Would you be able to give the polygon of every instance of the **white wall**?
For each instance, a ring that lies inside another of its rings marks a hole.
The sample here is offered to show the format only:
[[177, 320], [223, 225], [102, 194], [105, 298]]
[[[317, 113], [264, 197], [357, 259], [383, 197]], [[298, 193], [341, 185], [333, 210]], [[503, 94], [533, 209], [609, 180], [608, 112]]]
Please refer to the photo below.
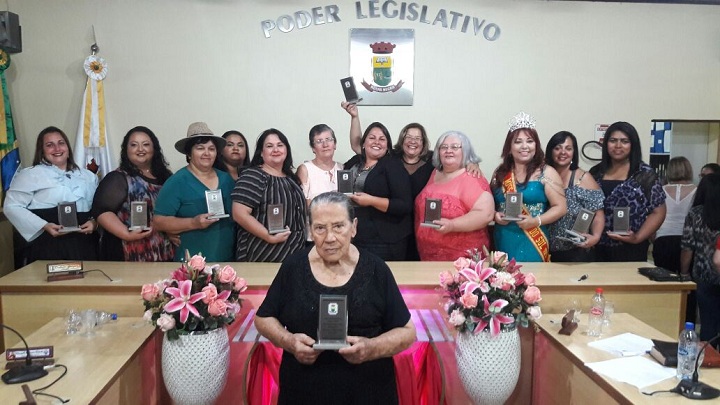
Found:
[[[23, 32], [23, 52], [15, 55], [7, 75], [24, 164], [30, 163], [36, 134], [47, 125], [59, 125], [74, 139], [85, 80], [82, 64], [92, 42], [91, 27], [94, 23], [101, 54], [110, 65], [105, 84], [109, 131], [117, 151], [124, 132], [136, 125], [147, 125], [157, 133], [174, 170], [184, 165], [184, 158], [171, 147], [192, 121], [205, 120], [216, 133], [238, 128], [253, 140], [264, 129], [277, 126], [291, 138], [297, 163], [312, 156], [306, 141], [308, 128], [322, 121], [332, 126], [340, 137], [337, 161], [350, 157], [346, 135], [350, 120], [338, 105], [343, 96], [337, 80], [349, 74], [348, 33], [349, 28], [411, 28], [415, 30], [415, 101], [412, 107], [361, 107], [362, 122], [380, 121], [386, 124], [395, 138], [402, 125], [417, 120], [427, 127], [433, 141], [445, 130], [457, 129], [468, 133], [484, 161], [482, 167], [489, 173], [497, 163], [509, 118], [521, 109], [535, 115], [543, 144], [556, 130], [571, 130], [583, 141], [592, 139], [595, 124], [624, 120], [635, 124], [642, 136], [646, 157], [649, 146], [650, 119], [657, 117], [715, 119], [720, 118], [720, 6], [621, 4], [521, 0], [417, 1], [428, 6], [431, 19], [440, 8], [486, 19], [499, 25], [503, 33], [493, 43], [473, 34], [400, 19], [356, 19], [354, 1], [344, 0], [323, 3], [315, 1], [168, 0], [9, 0], [10, 11], [19, 14]], [[336, 3], [342, 21], [264, 37], [259, 22], [297, 11]]]

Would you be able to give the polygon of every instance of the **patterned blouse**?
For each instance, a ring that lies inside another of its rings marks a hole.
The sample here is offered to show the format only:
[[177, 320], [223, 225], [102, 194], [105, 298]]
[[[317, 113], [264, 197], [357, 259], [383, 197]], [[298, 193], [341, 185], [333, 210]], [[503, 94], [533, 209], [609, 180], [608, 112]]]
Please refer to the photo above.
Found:
[[649, 165], [642, 163], [638, 171], [624, 181], [618, 181], [618, 185], [608, 191], [613, 180], [602, 180], [604, 173], [599, 172], [593, 176], [605, 194], [604, 206], [605, 210], [605, 226], [599, 244], [605, 246], [620, 246], [622, 242], [611, 239], [605, 233], [613, 229], [613, 209], [619, 207], [630, 207], [630, 229], [635, 232], [639, 230], [650, 213], [665, 202], [665, 195], [658, 177]]
[[720, 285], [720, 274], [714, 268], [712, 259], [715, 249], [716, 241], [720, 235], [720, 231], [714, 231], [707, 227], [702, 217], [703, 205], [691, 208], [685, 220], [681, 242], [681, 249], [694, 251], [692, 273], [694, 280], [715, 285]]
[[604, 195], [602, 190], [591, 190], [580, 187], [583, 176], [589, 174], [586, 172], [578, 179], [573, 182], [575, 173], [573, 174], [568, 187], [565, 191], [567, 203], [567, 213], [561, 219], [550, 225], [550, 252], [571, 250], [576, 247], [573, 243], [559, 239], [560, 236], [567, 237], [565, 229], [571, 229], [578, 214], [583, 208], [594, 212], [603, 208]]

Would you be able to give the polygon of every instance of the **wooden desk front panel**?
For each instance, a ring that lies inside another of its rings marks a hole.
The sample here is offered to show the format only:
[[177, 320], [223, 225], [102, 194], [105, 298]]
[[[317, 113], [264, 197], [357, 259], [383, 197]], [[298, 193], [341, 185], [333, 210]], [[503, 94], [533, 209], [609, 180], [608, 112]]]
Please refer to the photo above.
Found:
[[[140, 357], [138, 353], [150, 338], [155, 329], [143, 322], [142, 318], [125, 318], [103, 326], [96, 330], [96, 336], [66, 335], [64, 319], [57, 317], [26, 338], [30, 346], [53, 345], [55, 350], [55, 361], [68, 367], [68, 373], [47, 391], [78, 404], [98, 403], [103, 404], [130, 404], [153, 403], [151, 399], [143, 398]], [[24, 399], [20, 384], [12, 385], [0, 384], [0, 397], [3, 403], [17, 403]], [[28, 383], [32, 390], [48, 384], [60, 375], [63, 369], [55, 368], [50, 370], [49, 375]], [[37, 401], [41, 404], [55, 403], [49, 397], [38, 396]], [[4, 353], [0, 365], [4, 367]]]

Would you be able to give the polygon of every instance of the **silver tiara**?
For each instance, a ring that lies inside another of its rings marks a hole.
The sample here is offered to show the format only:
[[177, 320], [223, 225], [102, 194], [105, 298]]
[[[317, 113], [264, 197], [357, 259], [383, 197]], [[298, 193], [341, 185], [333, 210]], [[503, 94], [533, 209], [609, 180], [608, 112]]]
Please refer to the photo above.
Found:
[[536, 123], [535, 119], [530, 115], [526, 113], [521, 111], [516, 115], [509, 121], [509, 131], [512, 132], [518, 129], [524, 128], [535, 129]]

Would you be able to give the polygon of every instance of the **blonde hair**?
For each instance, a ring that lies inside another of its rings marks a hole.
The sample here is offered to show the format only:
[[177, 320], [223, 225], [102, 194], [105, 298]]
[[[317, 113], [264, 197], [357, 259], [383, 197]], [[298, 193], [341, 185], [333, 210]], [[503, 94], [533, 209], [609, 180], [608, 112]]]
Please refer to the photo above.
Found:
[[678, 156], [669, 160], [666, 172], [666, 178], [668, 183], [672, 182], [685, 181], [692, 181], [693, 177], [692, 168], [691, 164], [688, 159], [682, 156]]

